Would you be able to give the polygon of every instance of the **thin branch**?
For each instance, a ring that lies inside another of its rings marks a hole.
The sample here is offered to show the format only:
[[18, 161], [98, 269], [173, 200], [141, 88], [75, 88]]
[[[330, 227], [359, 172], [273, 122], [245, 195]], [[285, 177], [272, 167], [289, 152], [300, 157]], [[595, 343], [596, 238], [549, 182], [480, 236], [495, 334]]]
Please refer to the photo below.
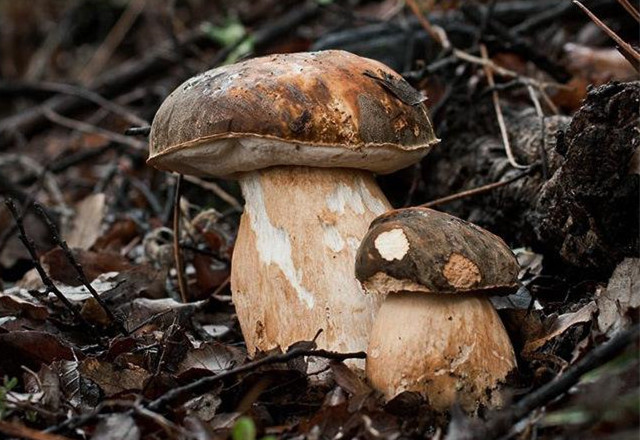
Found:
[[176, 180], [174, 197], [173, 218], [173, 250], [178, 282], [178, 285], [181, 299], [183, 303], [188, 303], [188, 289], [184, 267], [183, 253], [180, 247], [180, 227], [181, 211], [180, 206], [181, 192], [181, 188], [183, 176], [179, 174]]
[[640, 23], [640, 13], [636, 8], [631, 5], [628, 0], [618, 0], [618, 2], [634, 19]]
[[[502, 138], [506, 154], [509, 162], [514, 168], [521, 169], [527, 169], [529, 166], [518, 164], [512, 151], [503, 115], [500, 104], [498, 90], [492, 90], [492, 99]], [[491, 88], [495, 87], [495, 83], [492, 70], [485, 64], [484, 69], [488, 83]], [[485, 45], [480, 45], [482, 56], [482, 58], [488, 60], [487, 50]]]
[[243, 208], [242, 204], [234, 197], [217, 184], [214, 182], [206, 181], [197, 177], [193, 176], [184, 176], [184, 180], [199, 186], [203, 188], [212, 192], [221, 199], [240, 212], [242, 212]]
[[568, 368], [564, 373], [553, 380], [537, 389], [506, 409], [497, 413], [487, 421], [484, 426], [478, 426], [473, 429], [470, 439], [500, 438], [501, 435], [507, 432], [520, 420], [536, 409], [565, 393], [578, 382], [583, 375], [605, 364], [631, 344], [637, 343], [640, 335], [640, 323], [621, 332], [606, 343], [595, 348], [573, 365]]
[[418, 206], [430, 208], [473, 196], [491, 191], [492, 190], [508, 185], [525, 177], [531, 174], [536, 167], [532, 166], [526, 170], [506, 180], [492, 183], [468, 190], [437, 199]]
[[131, 127], [126, 130], [124, 134], [127, 136], [141, 136], [145, 137], [149, 136], [152, 127], [144, 125], [146, 126], [135, 127]]
[[429, 20], [422, 12], [419, 6], [415, 0], [405, 0], [405, 2], [409, 7], [418, 20], [421, 25], [433, 40], [439, 44], [442, 48], [446, 49], [450, 49], [450, 44], [446, 36], [442, 34], [442, 29], [437, 30], [436, 26], [432, 25]]
[[47, 81], [37, 82], [15, 81], [0, 81], [0, 93], [7, 94], [5, 93], [14, 94], [37, 91], [41, 91], [61, 94], [78, 97], [91, 102], [109, 111], [122, 117], [130, 123], [140, 125], [148, 125], [148, 122], [135, 114], [122, 105], [105, 98], [98, 93], [88, 89], [68, 84]]
[[99, 48], [95, 51], [93, 56], [84, 68], [80, 75], [81, 82], [86, 83], [90, 83], [98, 72], [101, 71], [115, 50], [120, 44], [146, 5], [146, 0], [134, 0], [129, 2], [128, 6], [111, 29]]
[[82, 267], [78, 262], [65, 241], [61, 237], [56, 226], [41, 205], [37, 202], [33, 204], [36, 211], [44, 221], [52, 236], [54, 241], [63, 251], [67, 259], [77, 272], [79, 281], [84, 285], [106, 314], [111, 322], [116, 326], [122, 335], [127, 336], [128, 332], [120, 319], [114, 315], [87, 278]]
[[240, 366], [226, 371], [216, 375], [202, 378], [183, 386], [172, 389], [147, 405], [150, 410], [157, 411], [161, 409], [184, 394], [210, 388], [211, 385], [227, 378], [251, 371], [263, 366], [287, 362], [300, 357], [312, 356], [339, 361], [343, 361], [349, 359], [366, 359], [366, 352], [342, 353], [338, 353], [320, 349], [318, 350], [303, 348], [293, 348], [285, 353], [272, 355], [255, 361], [249, 362]]
[[46, 107], [42, 107], [42, 111], [46, 118], [59, 125], [86, 133], [93, 133], [101, 135], [112, 141], [127, 145], [139, 150], [147, 150], [147, 145], [143, 142], [96, 126], [80, 121], [68, 118], [61, 115]]
[[29, 254], [33, 264], [48, 292], [52, 293], [56, 296], [81, 324], [85, 325], [95, 337], [97, 333], [92, 325], [84, 319], [77, 309], [64, 295], [55, 285], [42, 266], [39, 261], [35, 244], [31, 238], [27, 235], [24, 227], [22, 215], [19, 213], [14, 201], [10, 198], [4, 202], [14, 218], [19, 231], [19, 237]]
[[531, 85], [527, 85], [527, 89], [530, 97], [534, 105], [539, 121], [541, 133], [541, 140], [539, 146], [539, 151], [540, 159], [542, 167], [542, 174], [545, 181], [548, 179], [549, 170], [547, 153], [545, 149], [545, 143], [546, 131], [544, 115], [540, 102], [533, 87]]
[[591, 20], [604, 32], [612, 39], [615, 41], [618, 46], [617, 48], [620, 52], [631, 64], [636, 71], [640, 72], [640, 54], [628, 43], [621, 38], [594, 14], [579, 1], [577, 0], [573, 0], [573, 3], [577, 5], [584, 13], [588, 15]]
[[69, 440], [69, 438], [54, 434], [48, 433], [30, 428], [20, 424], [13, 422], [4, 421], [0, 420], [0, 432], [12, 438], [19, 438], [31, 440]]

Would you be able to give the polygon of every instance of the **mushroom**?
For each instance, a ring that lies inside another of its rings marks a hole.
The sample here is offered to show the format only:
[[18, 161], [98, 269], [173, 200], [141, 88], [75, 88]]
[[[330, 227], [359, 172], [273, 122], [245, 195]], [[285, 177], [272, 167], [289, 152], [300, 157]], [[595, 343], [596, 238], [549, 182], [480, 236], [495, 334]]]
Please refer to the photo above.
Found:
[[498, 237], [472, 224], [447, 214], [424, 208], [410, 208], [391, 211], [374, 220], [361, 244], [356, 257], [356, 276], [368, 294], [387, 295], [375, 319], [369, 341], [366, 371], [369, 381], [389, 399], [405, 391], [414, 391], [426, 396], [434, 408], [445, 411], [457, 400], [466, 411], [473, 412], [481, 405], [500, 406], [502, 397], [495, 390], [516, 367], [514, 351], [504, 327], [487, 296], [510, 293], [517, 289], [518, 262], [507, 245]]
[[316, 52], [266, 56], [210, 70], [183, 83], [163, 102], [155, 117], [151, 128], [149, 165], [181, 173], [239, 180], [245, 202], [233, 255], [231, 282], [234, 303], [249, 353], [279, 347], [283, 349], [300, 340], [311, 340], [322, 329], [316, 341], [320, 348], [343, 351], [364, 351], [379, 299], [364, 296], [354, 274], [355, 252], [372, 219], [391, 208], [375, 181], [373, 173], [389, 173], [419, 161], [437, 142], [420, 95], [395, 72], [378, 62], [341, 51]]

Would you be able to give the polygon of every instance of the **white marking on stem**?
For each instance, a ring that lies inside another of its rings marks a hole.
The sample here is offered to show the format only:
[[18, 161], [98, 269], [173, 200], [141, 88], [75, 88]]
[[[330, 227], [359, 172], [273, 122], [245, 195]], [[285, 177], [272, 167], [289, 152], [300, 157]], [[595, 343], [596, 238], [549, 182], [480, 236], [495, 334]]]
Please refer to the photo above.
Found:
[[328, 209], [338, 214], [342, 215], [348, 206], [355, 214], [364, 214], [365, 208], [376, 215], [380, 215], [388, 209], [384, 202], [372, 194], [367, 187], [363, 179], [359, 177], [355, 186], [351, 186], [341, 182], [337, 184], [334, 191], [326, 197], [326, 201]]
[[323, 224], [324, 234], [324, 238], [323, 240], [326, 246], [334, 252], [339, 252], [345, 247], [345, 243], [337, 227], [334, 225]]
[[250, 173], [240, 181], [245, 202], [245, 211], [249, 217], [252, 229], [256, 236], [256, 245], [260, 258], [266, 265], [273, 264], [277, 265], [295, 290], [300, 300], [310, 309], [314, 307], [314, 294], [305, 288], [302, 284], [302, 272], [296, 269], [292, 257], [292, 247], [288, 232], [283, 228], [275, 227], [271, 222], [266, 209], [263, 192], [260, 182], [258, 173]]

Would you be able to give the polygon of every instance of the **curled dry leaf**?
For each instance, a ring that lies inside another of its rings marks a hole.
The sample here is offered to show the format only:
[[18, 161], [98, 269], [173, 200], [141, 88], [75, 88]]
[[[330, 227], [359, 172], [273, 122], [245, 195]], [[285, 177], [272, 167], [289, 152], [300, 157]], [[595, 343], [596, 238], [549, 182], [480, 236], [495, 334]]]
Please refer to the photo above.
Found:
[[[71, 250], [75, 258], [82, 268], [84, 273], [90, 282], [102, 274], [112, 272], [121, 272], [131, 268], [131, 265], [125, 259], [118, 254], [108, 253], [103, 252], [99, 253], [77, 249]], [[82, 283], [78, 278], [77, 272], [61, 249], [57, 248], [48, 252], [40, 258], [43, 265], [52, 279], [68, 286], [78, 286]]]
[[49, 313], [46, 307], [38, 303], [36, 299], [30, 296], [25, 289], [14, 288], [1, 293], [0, 294], [0, 317], [9, 316], [23, 316], [32, 319], [41, 321], [47, 319], [49, 315]]
[[27, 330], [23, 331], [14, 330], [13, 332], [0, 334], [0, 369], [4, 374], [16, 376], [21, 375], [23, 365], [36, 371], [42, 364], [49, 364], [56, 360], [72, 360], [82, 355], [78, 352], [75, 352], [73, 348], [58, 337], [50, 333], [39, 331], [31, 331]]
[[206, 302], [202, 301], [191, 303], [180, 303], [170, 298], [156, 299], [139, 298], [132, 301], [133, 302], [122, 309], [128, 311], [127, 324], [129, 328], [133, 328], [155, 316], [159, 318], [162, 325], [169, 325], [175, 320], [181, 322], [190, 317], [199, 309], [203, 307]]
[[69, 247], [86, 250], [92, 247], [101, 234], [102, 223], [106, 212], [106, 205], [105, 203], [106, 197], [104, 193], [93, 194], [80, 201], [76, 206], [76, 211], [72, 226], [68, 232], [63, 235]]
[[597, 292], [596, 301], [599, 311], [598, 320], [598, 324], [600, 331], [611, 334], [629, 325], [634, 321], [638, 321], [638, 311], [640, 307], [640, 259], [636, 258], [626, 258], [615, 269], [610, 279], [606, 288], [602, 289]]
[[145, 382], [151, 375], [148, 371], [138, 366], [130, 364], [123, 368], [119, 367], [113, 363], [109, 362], [104, 362], [93, 358], [87, 359], [80, 363], [79, 368], [80, 373], [83, 377], [92, 381], [99, 386], [106, 396], [112, 396], [127, 391], [142, 391]]
[[548, 330], [540, 337], [527, 342], [524, 347], [523, 352], [527, 353], [531, 353], [542, 347], [550, 341], [559, 337], [572, 327], [576, 325], [590, 323], [597, 310], [596, 302], [592, 301], [587, 304], [575, 312], [565, 314], [558, 316], [548, 328]]
[[111, 414], [101, 421], [97, 426], [91, 440], [139, 440], [141, 437], [141, 433], [133, 418], [130, 415], [123, 413]]
[[[82, 302], [92, 298], [92, 295], [84, 285], [72, 286], [58, 284], [57, 287], [70, 302]], [[114, 288], [117, 284], [116, 277], [119, 274], [116, 272], [109, 272], [102, 274], [89, 283], [96, 291], [100, 295]], [[57, 301], [57, 299], [52, 293], [50, 296], [52, 300]]]
[[184, 360], [179, 364], [177, 373], [179, 376], [187, 374], [192, 374], [196, 371], [201, 370], [214, 374], [218, 374], [242, 363], [247, 355], [243, 351], [236, 347], [219, 343], [215, 341], [203, 342], [199, 347], [190, 349], [187, 354]]

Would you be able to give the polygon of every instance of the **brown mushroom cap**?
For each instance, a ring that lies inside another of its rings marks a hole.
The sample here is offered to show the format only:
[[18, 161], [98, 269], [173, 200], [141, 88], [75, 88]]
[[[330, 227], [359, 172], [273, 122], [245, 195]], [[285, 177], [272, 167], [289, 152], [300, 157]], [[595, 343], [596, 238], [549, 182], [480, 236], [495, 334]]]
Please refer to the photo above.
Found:
[[265, 56], [210, 70], [185, 82], [167, 97], [155, 116], [151, 129], [149, 163], [158, 168], [189, 174], [229, 177], [239, 173], [279, 165], [362, 168], [381, 173], [391, 172], [419, 161], [437, 141], [420, 94], [391, 69], [381, 63], [346, 52], [332, 50], [326, 51]]
[[443, 294], [488, 291], [492, 294], [507, 294], [517, 289], [517, 278], [519, 266], [515, 257], [503, 240], [486, 230], [453, 216], [426, 208], [410, 208], [391, 211], [373, 221], [359, 248], [356, 259], [356, 276], [368, 293], [389, 293], [408, 291]]

